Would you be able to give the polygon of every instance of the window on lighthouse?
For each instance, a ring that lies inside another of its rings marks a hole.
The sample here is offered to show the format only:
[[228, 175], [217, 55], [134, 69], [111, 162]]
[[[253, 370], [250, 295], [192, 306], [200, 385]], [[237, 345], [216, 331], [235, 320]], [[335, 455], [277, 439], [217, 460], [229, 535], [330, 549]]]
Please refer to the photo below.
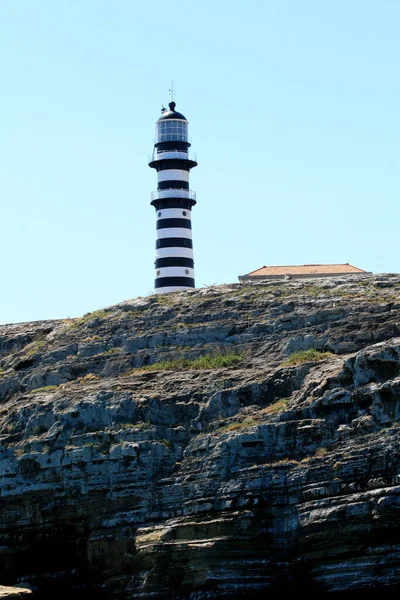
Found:
[[168, 121], [162, 121], [157, 124], [156, 137], [156, 143], [160, 142], [171, 141], [188, 141], [188, 128], [187, 124], [183, 121], [170, 120]]

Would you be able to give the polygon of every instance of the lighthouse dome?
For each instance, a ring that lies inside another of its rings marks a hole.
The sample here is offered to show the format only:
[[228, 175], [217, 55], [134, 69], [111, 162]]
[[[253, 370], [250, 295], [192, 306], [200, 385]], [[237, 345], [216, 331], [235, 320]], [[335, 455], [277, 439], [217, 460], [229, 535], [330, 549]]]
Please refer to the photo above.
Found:
[[186, 117], [182, 114], [176, 111], [175, 110], [176, 103], [172, 101], [172, 102], [169, 103], [169, 109], [171, 110], [163, 109], [163, 110], [162, 114], [158, 120], [157, 122], [158, 122], [169, 119], [183, 120], [186, 121]]

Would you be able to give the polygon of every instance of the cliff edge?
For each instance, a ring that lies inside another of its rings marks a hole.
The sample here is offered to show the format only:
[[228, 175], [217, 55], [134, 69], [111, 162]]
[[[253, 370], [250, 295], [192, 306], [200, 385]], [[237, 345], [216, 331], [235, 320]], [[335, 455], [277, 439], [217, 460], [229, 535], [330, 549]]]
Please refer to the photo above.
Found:
[[26, 584], [36, 591], [32, 598], [178, 599], [187, 600], [257, 598], [294, 591], [352, 595], [367, 589], [400, 592], [400, 275], [384, 274], [325, 279], [277, 281], [253, 285], [232, 284], [134, 299], [78, 318], [0, 326], [0, 583], [6, 586]]

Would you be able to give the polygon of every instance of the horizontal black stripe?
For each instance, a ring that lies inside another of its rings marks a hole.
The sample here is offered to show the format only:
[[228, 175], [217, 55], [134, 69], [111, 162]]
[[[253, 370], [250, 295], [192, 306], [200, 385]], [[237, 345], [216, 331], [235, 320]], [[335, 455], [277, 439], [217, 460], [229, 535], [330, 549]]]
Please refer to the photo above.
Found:
[[[157, 172], [161, 172], [165, 170], [179, 169], [180, 170], [187, 171], [189, 174], [190, 168], [190, 163], [194, 162], [186, 158], [166, 158], [164, 159], [158, 160], [158, 165]], [[180, 166], [178, 166], [178, 162]]]
[[[190, 210], [196, 204], [196, 200], [177, 198], [166, 198], [164, 199], [156, 199], [151, 201], [151, 205], [153, 205], [157, 211], [160, 210], [170, 208], [180, 208]], [[173, 193], [171, 190], [171, 194]]]
[[157, 239], [156, 243], [156, 249], [159, 248], [180, 247], [191, 248], [193, 247], [191, 239], [187, 238], [177, 238], [174, 237], [170, 238]]
[[174, 227], [175, 228], [180, 228], [191, 229], [191, 220], [182, 218], [167, 218], [165, 219], [158, 219], [156, 225], [156, 230], [161, 229]]
[[159, 142], [155, 144], [155, 146], [158, 150], [163, 151], [173, 151], [171, 150], [187, 151], [191, 144], [189, 142], [179, 141], [167, 141], [163, 142]]
[[163, 277], [155, 279], [154, 288], [168, 287], [179, 286], [191, 287], [195, 288], [195, 282], [194, 278], [186, 277]]
[[190, 173], [190, 169], [197, 166], [197, 162], [191, 159], [179, 158], [163, 158], [165, 159], [154, 160], [150, 161], [149, 165], [154, 168], [159, 172], [165, 170], [177, 169], [184, 170]]
[[194, 268], [194, 260], [190, 258], [182, 257], [168, 257], [166, 258], [157, 258], [155, 261], [155, 267], [156, 269], [164, 267], [176, 267], [174, 266], [183, 267]]
[[178, 180], [170, 180], [166, 181], [158, 182], [158, 190], [173, 189], [189, 189], [189, 183], [184, 181]]

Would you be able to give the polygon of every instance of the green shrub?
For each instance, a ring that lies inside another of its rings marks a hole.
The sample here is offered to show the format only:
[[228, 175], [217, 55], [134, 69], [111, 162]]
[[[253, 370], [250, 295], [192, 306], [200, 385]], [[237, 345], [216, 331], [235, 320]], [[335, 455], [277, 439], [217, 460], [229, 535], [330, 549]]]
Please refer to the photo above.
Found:
[[327, 352], [320, 351], [314, 348], [311, 348], [307, 350], [300, 350], [293, 353], [284, 361], [281, 364], [281, 366], [291, 366], [301, 364], [307, 362], [317, 362], [323, 360], [332, 356], [334, 356], [331, 352]]
[[216, 369], [238, 365], [242, 359], [241, 354], [231, 353], [228, 354], [216, 355], [211, 354], [192, 359], [188, 359], [183, 357], [170, 361], [162, 361], [143, 368], [146, 370], [191, 370]]
[[151, 371], [165, 371], [169, 370], [173, 371], [200, 370], [224, 368], [234, 366], [239, 364], [243, 357], [241, 353], [227, 353], [225, 354], [211, 354], [192, 359], [188, 359], [184, 357], [169, 361], [161, 361], [145, 366], [132, 369], [122, 374], [123, 376], [127, 376], [136, 373]]

